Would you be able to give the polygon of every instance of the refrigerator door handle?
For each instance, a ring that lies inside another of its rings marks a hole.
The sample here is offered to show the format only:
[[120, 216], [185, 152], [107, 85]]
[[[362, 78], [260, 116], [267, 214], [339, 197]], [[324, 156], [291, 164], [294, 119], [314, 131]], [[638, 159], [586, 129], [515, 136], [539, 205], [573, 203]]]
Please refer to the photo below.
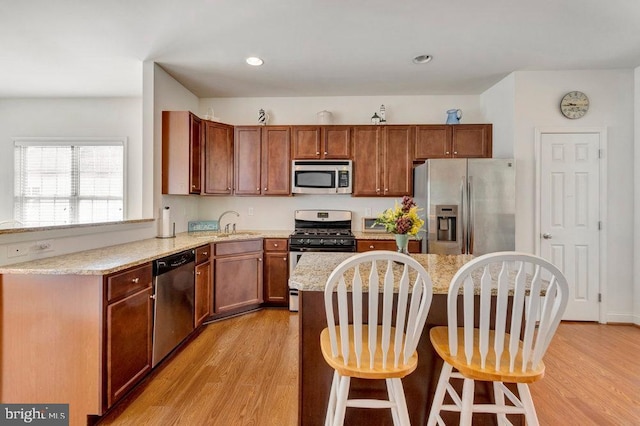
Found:
[[468, 245], [467, 254], [473, 254], [474, 242], [474, 227], [475, 219], [474, 202], [473, 187], [472, 176], [468, 176], [468, 208], [469, 212], [468, 227]]
[[461, 226], [462, 232], [461, 250], [461, 254], [467, 254], [467, 228], [466, 224], [467, 222], [465, 204], [465, 187], [466, 177], [462, 175], [460, 186], [460, 204], [461, 206], [459, 214], [459, 218]]

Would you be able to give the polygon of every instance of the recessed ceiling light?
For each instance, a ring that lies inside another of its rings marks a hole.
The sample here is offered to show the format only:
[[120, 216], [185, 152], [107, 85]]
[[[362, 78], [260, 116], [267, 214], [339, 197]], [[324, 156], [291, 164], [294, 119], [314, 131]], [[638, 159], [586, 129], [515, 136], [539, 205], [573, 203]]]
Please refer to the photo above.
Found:
[[430, 55], [420, 55], [413, 58], [413, 63], [418, 64], [423, 64], [427, 63], [431, 61], [433, 57]]
[[246, 63], [253, 66], [261, 66], [264, 62], [261, 58], [257, 57], [249, 57], [246, 59]]

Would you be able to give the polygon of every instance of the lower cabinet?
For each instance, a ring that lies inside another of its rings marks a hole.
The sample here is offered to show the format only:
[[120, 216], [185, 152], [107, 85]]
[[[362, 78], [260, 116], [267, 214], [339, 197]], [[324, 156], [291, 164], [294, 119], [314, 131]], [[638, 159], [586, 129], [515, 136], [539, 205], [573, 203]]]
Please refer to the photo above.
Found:
[[262, 239], [250, 240], [215, 243], [214, 277], [214, 311], [216, 315], [241, 312], [259, 306], [263, 301], [263, 282]]
[[195, 283], [194, 306], [194, 327], [196, 328], [201, 325], [206, 318], [212, 315], [213, 293], [213, 282], [212, 263], [210, 259], [211, 248], [210, 244], [196, 249]]
[[288, 281], [289, 273], [288, 250], [288, 239], [264, 238], [264, 300], [265, 304], [273, 306], [288, 306]]
[[[397, 251], [397, 246], [395, 240], [364, 239], [358, 239], [356, 247], [357, 247], [357, 252], [363, 252], [375, 250], [384, 250]], [[421, 253], [421, 242], [418, 240], [409, 240], [408, 245], [408, 249], [410, 253]]]
[[110, 407], [132, 388], [152, 369], [152, 333], [153, 311], [152, 286], [152, 272], [151, 263], [145, 265], [127, 270], [105, 277], [106, 285], [105, 299], [106, 313], [105, 317], [106, 339], [105, 367], [106, 371], [105, 389], [106, 407]]

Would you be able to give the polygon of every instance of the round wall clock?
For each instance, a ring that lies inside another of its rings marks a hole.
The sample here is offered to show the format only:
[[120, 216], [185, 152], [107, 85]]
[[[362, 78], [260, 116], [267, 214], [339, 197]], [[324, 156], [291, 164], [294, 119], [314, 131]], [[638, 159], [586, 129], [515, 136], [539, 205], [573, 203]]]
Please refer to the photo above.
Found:
[[589, 100], [587, 96], [582, 92], [578, 91], [572, 91], [563, 96], [560, 105], [560, 109], [563, 115], [568, 118], [575, 119], [580, 118], [584, 116], [588, 110], [589, 106]]

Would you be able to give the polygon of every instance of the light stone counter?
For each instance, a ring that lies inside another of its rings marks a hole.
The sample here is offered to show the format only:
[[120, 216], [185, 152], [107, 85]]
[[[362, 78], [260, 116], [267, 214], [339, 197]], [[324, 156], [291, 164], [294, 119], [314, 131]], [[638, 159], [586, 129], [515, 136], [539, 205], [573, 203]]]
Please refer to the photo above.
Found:
[[[356, 253], [305, 253], [301, 257], [290, 277], [289, 282], [290, 287], [303, 291], [324, 291], [327, 280], [333, 269], [346, 259], [354, 255]], [[447, 294], [451, 279], [462, 265], [473, 259], [473, 255], [447, 255], [425, 254], [413, 254], [412, 256], [427, 270], [433, 283], [433, 294]], [[385, 268], [386, 265], [379, 265]]]
[[238, 233], [221, 236], [215, 232], [205, 232], [183, 233], [177, 234], [175, 238], [155, 238], [74, 253], [9, 265], [0, 266], [0, 274], [34, 274], [57, 275], [103, 275], [115, 272], [185, 250], [192, 249], [209, 243], [260, 238], [287, 238], [292, 231], [239, 231]]

